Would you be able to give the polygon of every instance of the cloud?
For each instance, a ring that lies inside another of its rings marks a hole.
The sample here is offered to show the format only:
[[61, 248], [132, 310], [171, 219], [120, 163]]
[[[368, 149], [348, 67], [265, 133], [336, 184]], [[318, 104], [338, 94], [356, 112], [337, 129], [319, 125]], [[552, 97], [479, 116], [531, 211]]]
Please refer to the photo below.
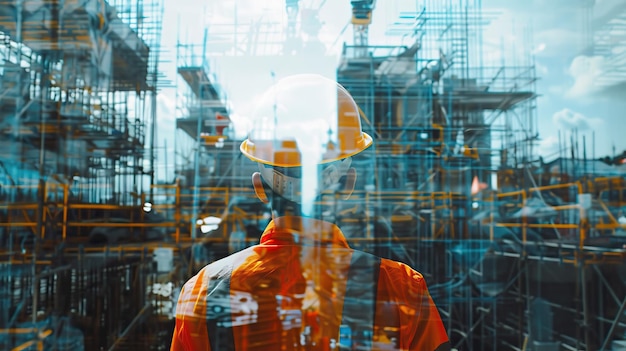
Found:
[[574, 58], [567, 73], [574, 78], [574, 83], [566, 93], [566, 97], [571, 98], [575, 98], [586, 97], [595, 93], [598, 92], [598, 86], [596, 82], [604, 73], [604, 69], [603, 68], [605, 59], [601, 56], [588, 56], [582, 55]]
[[537, 47], [533, 48], [533, 54], [544, 57], [562, 57], [567, 54], [574, 55], [580, 52], [584, 45], [580, 31], [576, 28], [566, 28], [562, 27], [558, 28], [553, 27], [549, 28], [544, 27], [538, 30], [533, 39], [537, 43]]
[[624, 10], [625, 6], [623, 0], [596, 0], [595, 5], [593, 9], [593, 14], [595, 18], [601, 18], [607, 15], [612, 13], [616, 13], [620, 8]]
[[541, 140], [538, 146], [538, 151], [541, 156], [545, 158], [549, 158], [558, 155], [559, 151], [559, 142], [558, 137], [552, 135]]
[[537, 74], [540, 76], [547, 76], [549, 73], [549, 69], [547, 65], [542, 64], [538, 62], [536, 62], [535, 65]]
[[602, 120], [594, 118], [590, 118], [580, 113], [565, 108], [553, 114], [552, 120], [558, 128], [568, 130], [577, 130], [582, 132], [589, 131], [596, 129], [602, 122]]
[[497, 18], [484, 27], [483, 38], [484, 50], [496, 61], [503, 58], [510, 65], [527, 64], [524, 60], [529, 54], [541, 58], [548, 58], [552, 59], [561, 57], [565, 55], [576, 56], [584, 46], [580, 30], [575, 26], [557, 21], [558, 16], [550, 14], [537, 14], [536, 10], [524, 9], [504, 8], [506, 9], [497, 9]]
[[540, 53], [544, 51], [546, 48], [546, 44], [544, 43], [539, 43], [531, 52], [531, 54], [535, 55]]
[[236, 16], [238, 20], [248, 22], [260, 19], [262, 16], [265, 20], [269, 18], [278, 19], [286, 15], [286, 12], [284, 3], [275, 1], [241, 0], [222, 0], [206, 2], [210, 6], [207, 10], [211, 16], [221, 19], [229, 18], [230, 22], [227, 23], [233, 23]]
[[232, 126], [234, 135], [236, 139], [241, 139], [247, 137], [249, 131], [252, 125], [250, 118], [245, 117], [240, 115], [236, 113], [233, 113], [229, 115], [232, 122]]
[[175, 115], [176, 111], [175, 101], [169, 96], [163, 93], [159, 93], [157, 96], [157, 112], [159, 116], [159, 120], [168, 120], [172, 121], [176, 119]]

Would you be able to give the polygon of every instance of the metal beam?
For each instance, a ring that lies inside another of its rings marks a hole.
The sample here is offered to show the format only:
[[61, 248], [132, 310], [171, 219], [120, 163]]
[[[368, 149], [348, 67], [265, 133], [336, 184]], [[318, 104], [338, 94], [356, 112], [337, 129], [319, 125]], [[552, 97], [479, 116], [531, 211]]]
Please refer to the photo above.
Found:
[[119, 336], [107, 351], [111, 351], [115, 350], [128, 335], [136, 326], [136, 325], [140, 323], [146, 313], [151, 312], [152, 308], [151, 304], [146, 304], [139, 312], [130, 323]]
[[600, 349], [600, 351], [604, 351], [608, 345], [608, 344], [612, 337], [613, 333], [615, 330], [626, 307], [626, 298], [625, 296], [617, 313], [613, 322]]

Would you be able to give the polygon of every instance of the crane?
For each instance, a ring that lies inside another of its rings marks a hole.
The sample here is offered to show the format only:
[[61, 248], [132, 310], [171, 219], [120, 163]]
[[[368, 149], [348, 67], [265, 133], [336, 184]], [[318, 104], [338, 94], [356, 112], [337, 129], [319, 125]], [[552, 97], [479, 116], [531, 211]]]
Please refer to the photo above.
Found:
[[372, 12], [375, 7], [376, 0], [351, 0], [352, 10], [352, 17], [351, 22], [353, 26], [354, 42], [354, 46], [365, 47], [368, 45], [368, 29], [372, 19]]
[[[375, 7], [376, 0], [350, 0], [352, 8], [352, 17], [350, 22], [353, 26], [353, 31], [354, 37], [353, 44], [358, 47], [362, 48], [366, 53], [368, 42], [368, 29], [372, 19], [372, 13]], [[296, 27], [299, 13], [301, 9], [300, 4], [301, 0], [285, 0], [286, 11], [288, 16], [287, 35], [288, 38], [296, 38]], [[307, 10], [318, 12], [327, 0], [314, 0], [307, 6]], [[316, 26], [313, 26], [312, 34], [317, 34]]]

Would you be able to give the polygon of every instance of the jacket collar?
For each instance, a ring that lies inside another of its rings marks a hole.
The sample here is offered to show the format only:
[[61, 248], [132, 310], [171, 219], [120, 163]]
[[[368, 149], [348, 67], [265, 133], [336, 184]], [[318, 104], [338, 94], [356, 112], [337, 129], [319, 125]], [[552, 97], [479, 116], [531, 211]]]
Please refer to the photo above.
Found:
[[348, 248], [349, 246], [342, 231], [335, 224], [328, 222], [311, 218], [295, 216], [285, 216], [272, 219], [264, 231], [260, 239], [260, 245], [271, 245], [290, 244], [335, 246]]

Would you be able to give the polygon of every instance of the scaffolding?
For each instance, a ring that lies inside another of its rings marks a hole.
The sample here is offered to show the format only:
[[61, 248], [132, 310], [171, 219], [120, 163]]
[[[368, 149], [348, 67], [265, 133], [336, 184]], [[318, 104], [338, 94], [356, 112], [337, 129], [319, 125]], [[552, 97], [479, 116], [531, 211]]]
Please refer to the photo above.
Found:
[[[241, 188], [247, 185], [253, 164], [239, 154], [239, 142], [236, 138], [230, 116], [231, 111], [228, 98], [218, 80], [215, 62], [209, 60], [207, 53], [207, 38], [205, 33], [204, 43], [200, 44], [178, 42], [177, 47], [177, 59], [176, 140], [176, 179], [174, 188], [177, 195], [174, 217], [179, 224], [175, 234], [176, 243], [190, 239], [194, 242], [203, 226], [196, 223], [210, 216], [219, 218], [229, 206], [230, 199], [228, 195], [222, 196], [224, 192], [228, 193], [232, 188]], [[206, 192], [207, 187], [214, 191]]]
[[591, 22], [593, 43], [592, 44], [592, 58], [601, 58], [601, 72], [597, 72], [594, 80], [595, 88], [604, 89], [616, 88], [625, 84], [626, 80], [626, 72], [625, 68], [626, 62], [626, 37], [624, 33], [626, 29], [624, 22], [626, 18], [626, 6], [622, 3], [617, 3], [602, 17], [594, 18]]
[[5, 16], [1, 22], [3, 44], [1, 48], [3, 93], [1, 122], [5, 145], [0, 173], [7, 186], [2, 194], [8, 214], [12, 204], [55, 201], [46, 197], [62, 198], [57, 194], [48, 194], [38, 190], [45, 188], [61, 189], [67, 184], [73, 202], [128, 205], [137, 203], [137, 194], [147, 191], [152, 175], [152, 133], [155, 123], [156, 84], [161, 4], [121, 2], [113, 4], [92, 1], [63, 3], [31, 2], [24, 4], [20, 1], [3, 4]]
[[[471, 185], [475, 179], [485, 186], [499, 187], [494, 176], [501, 170], [523, 160], [531, 160], [536, 133], [534, 83], [536, 79], [532, 65], [518, 67], [482, 65], [482, 31], [494, 15], [483, 13], [479, 2], [471, 1], [448, 3], [426, 1], [414, 12], [401, 13], [399, 20], [387, 31], [391, 35], [401, 37], [404, 44], [391, 46], [364, 46], [344, 45], [342, 57], [337, 72], [338, 81], [350, 91], [362, 110], [365, 130], [373, 135], [376, 141], [374, 145], [376, 172], [370, 181], [378, 191], [399, 192], [409, 190], [417, 192], [429, 192], [433, 207], [428, 214], [425, 210], [415, 218], [432, 217], [431, 223], [447, 222], [446, 228], [434, 230], [443, 237], [459, 239], [469, 237], [466, 224], [467, 209], [471, 207]], [[398, 206], [392, 201], [380, 201], [381, 211], [391, 214]], [[444, 217], [434, 215], [443, 207], [448, 213]]]
[[[416, 11], [404, 12], [386, 32], [401, 44], [375, 46], [367, 41], [367, 24], [359, 21], [354, 45], [344, 45], [336, 79], [350, 91], [361, 109], [363, 128], [375, 138], [374, 146], [352, 162], [360, 170], [357, 189], [347, 201], [337, 201], [334, 194], [323, 197], [319, 205], [335, 208], [323, 218], [341, 226], [351, 246], [406, 263], [423, 273], [449, 333], [453, 347], [458, 349], [537, 350], [593, 350], [619, 347], [624, 340], [626, 299], [624, 238], [626, 218], [621, 212], [626, 200], [623, 172], [594, 160], [560, 158], [547, 164], [535, 155], [538, 133], [534, 63], [530, 57], [511, 64], [486, 62], [483, 30], [498, 15], [482, 10], [481, 0], [443, 1], [417, 1]], [[216, 65], [206, 58], [226, 56], [229, 60], [256, 55], [257, 62], [283, 55], [308, 55], [283, 48], [298, 37], [298, 5], [288, 1], [287, 22], [270, 26], [262, 16], [244, 24], [209, 25], [203, 47], [179, 45], [179, 74], [185, 83], [178, 107], [178, 127], [189, 143], [179, 168], [188, 171], [176, 184], [161, 188], [170, 216], [176, 218], [176, 242], [191, 246], [193, 261], [190, 271], [257, 241], [270, 212], [257, 201], [245, 179], [254, 169], [240, 157], [235, 140], [219, 135], [216, 115], [227, 111], [228, 101], [217, 84]], [[219, 217], [221, 223], [206, 236], [200, 229], [208, 218]], [[204, 84], [213, 91], [207, 106], [197, 89]]]
[[226, 6], [213, 6], [218, 8], [223, 7], [219, 13], [216, 8], [211, 8], [206, 15], [209, 23], [207, 29], [209, 34], [206, 49], [206, 53], [211, 56], [233, 57], [237, 56], [260, 57], [272, 57], [288, 55], [314, 55], [324, 53], [326, 49], [318, 37], [320, 29], [323, 25], [317, 14], [327, 0], [315, 0], [303, 2], [299, 0], [287, 0], [283, 2], [265, 3], [255, 6], [256, 11], [246, 10], [246, 4], [238, 0]]
[[[535, 71], [532, 60], [514, 66], [486, 64], [483, 55], [483, 29], [495, 15], [483, 11], [480, 0], [446, 1], [421, 1], [415, 11], [403, 13], [387, 33], [404, 41], [398, 45], [370, 45], [365, 38], [367, 28], [360, 28], [355, 45], [345, 45], [336, 73], [338, 81], [349, 90], [362, 110], [363, 127], [377, 142], [362, 158], [355, 156], [352, 164], [361, 170], [357, 189], [341, 206], [332, 194], [322, 199], [322, 206], [336, 206], [325, 219], [340, 226], [353, 247], [408, 263], [424, 274], [444, 320], [453, 345], [460, 349], [522, 349], [593, 348], [611, 341], [623, 324], [621, 306], [624, 287], [607, 277], [613, 269], [623, 269], [624, 249], [591, 245], [588, 234], [607, 240], [621, 228], [615, 219], [586, 222], [580, 217], [584, 197], [602, 208], [602, 183], [615, 185], [621, 178], [605, 181], [592, 177], [571, 179], [566, 183], [564, 174], [545, 180], [549, 166], [534, 167], [537, 137]], [[193, 270], [256, 241], [268, 218], [268, 209], [259, 204], [253, 208], [254, 196], [248, 184], [242, 182], [254, 169], [240, 157], [235, 141], [217, 129], [217, 116], [228, 113], [228, 99], [224, 96], [215, 76], [216, 66], [206, 58], [224, 56], [229, 59], [256, 56], [257, 63], [275, 56], [295, 54], [284, 47], [295, 44], [298, 8], [288, 1], [287, 24], [269, 23], [262, 15], [247, 23], [210, 24], [203, 45], [179, 45], [178, 72], [184, 84], [177, 107], [179, 132], [189, 144], [176, 152], [185, 155], [176, 169], [187, 170], [176, 184], [162, 189], [172, 206], [167, 209], [176, 220], [176, 241], [192, 246]], [[221, 225], [207, 237], [199, 229], [209, 217], [219, 217]], [[559, 276], [563, 287], [557, 294], [546, 291], [551, 276]], [[590, 296], [601, 296], [608, 310], [586, 304]], [[567, 319], [578, 321], [574, 326], [558, 328]], [[208, 97], [198, 93], [204, 85], [210, 93]], [[537, 221], [537, 212], [550, 214]], [[602, 212], [615, 216], [613, 207]], [[556, 204], [546, 199], [561, 199]]]
[[[513, 66], [487, 64], [483, 58], [482, 32], [493, 16], [481, 9], [481, 2], [471, 0], [454, 2], [420, 1], [415, 12], [403, 12], [387, 33], [401, 37], [403, 45], [345, 45], [337, 74], [338, 81], [351, 92], [361, 109], [365, 130], [374, 136], [375, 173], [360, 186], [376, 190], [359, 194], [327, 220], [338, 222], [354, 246], [410, 264], [424, 274], [444, 320], [453, 346], [459, 349], [577, 349], [594, 350], [620, 346], [624, 299], [623, 272], [624, 267], [623, 226], [615, 219], [623, 203], [617, 201], [624, 175], [617, 172], [614, 179], [599, 177], [600, 167], [585, 160], [558, 160], [548, 166], [534, 154], [537, 137], [535, 71], [532, 60]], [[367, 174], [372, 164], [361, 164], [361, 174]], [[612, 206], [605, 201], [612, 196]]]
[[[289, 70], [284, 67], [276, 67], [276, 58], [298, 57], [303, 65], [324, 60], [329, 63], [333, 58], [326, 55], [326, 48], [317, 37], [321, 26], [317, 13], [325, 1], [314, 0], [302, 5], [296, 0], [262, 5], [260, 11], [252, 14], [235, 1], [231, 5], [210, 7], [206, 13], [207, 23], [201, 43], [179, 41], [177, 45], [176, 152], [176, 187], [181, 193], [181, 216], [177, 221], [184, 223], [176, 235], [177, 240], [196, 239], [198, 229], [196, 222], [208, 216], [219, 216], [230, 204], [219, 197], [223, 188], [251, 189], [250, 176], [256, 169], [256, 165], [239, 152], [240, 139], [237, 135], [230, 115], [232, 111], [230, 98], [225, 94], [228, 74], [220, 65], [228, 62], [236, 71], [236, 79], [241, 80], [244, 76], [251, 82], [256, 75], [263, 74], [268, 77], [277, 69]], [[243, 194], [236, 199], [250, 203], [247, 192]], [[214, 193], [205, 193], [203, 189], [217, 189]]]
[[[4, 256], [0, 276], [3, 306], [1, 319], [0, 344], [3, 349], [30, 349], [30, 344], [43, 344], [39, 349], [78, 350], [97, 349], [101, 347], [125, 349], [149, 349], [145, 345], [155, 345], [158, 333], [150, 333], [150, 325], [141, 321], [156, 310], [156, 304], [148, 299], [147, 286], [158, 279], [151, 267], [153, 259], [146, 252], [129, 251], [123, 252], [80, 252], [43, 259], [28, 258], [23, 260], [9, 260]], [[151, 335], [142, 340], [136, 335]], [[146, 294], [130, 293], [143, 290]]]
[[[243, 62], [253, 57], [262, 68], [277, 57], [293, 56], [303, 62], [331, 59], [318, 38], [321, 23], [317, 13], [326, 1], [288, 1], [281, 17], [266, 8], [261, 16], [241, 19], [234, 1], [233, 23], [210, 22], [203, 43], [177, 43], [176, 180], [170, 185], [154, 185], [154, 151], [162, 6], [161, 1], [134, 0], [0, 1], [0, 244], [0, 348], [113, 349], [160, 349], [171, 338], [174, 291], [198, 268], [257, 241], [271, 214], [256, 198], [248, 180], [256, 166], [242, 155], [232, 126], [230, 101], [218, 77], [217, 57]], [[364, 130], [374, 136], [375, 146], [352, 162], [362, 175], [353, 196], [324, 219], [339, 224], [352, 246], [407, 263], [424, 274], [453, 344], [457, 349], [547, 349], [590, 350], [616, 348], [626, 339], [626, 254], [625, 177], [618, 169], [583, 159], [562, 159], [546, 164], [534, 157], [537, 138], [535, 72], [532, 60], [516, 65], [492, 65], [483, 58], [483, 29], [495, 15], [482, 10], [480, 0], [420, 0], [415, 11], [403, 12], [387, 32], [401, 44], [371, 46], [366, 36], [374, 1], [366, 1], [365, 13], [354, 11], [355, 45], [344, 45], [336, 73], [338, 81], [350, 91], [361, 108]], [[623, 83], [623, 51], [613, 50], [622, 37], [624, 6], [594, 24], [594, 52], [617, 69], [597, 82], [607, 87]], [[320, 205], [339, 206], [334, 194], [322, 198]], [[216, 229], [210, 221], [220, 219]]]
[[227, 170], [239, 171], [238, 167], [230, 165], [232, 152], [235, 145], [233, 126], [230, 117], [230, 106], [224, 90], [218, 80], [215, 69], [203, 52], [207, 45], [177, 43], [177, 67], [178, 76], [176, 110], [177, 120], [176, 125], [177, 129], [176, 148], [178, 157], [176, 166], [177, 176], [183, 185], [207, 186], [211, 183], [214, 187], [222, 181], [218, 178], [232, 176]]
[[[146, 327], [138, 327], [152, 310], [146, 307], [143, 295], [128, 297], [120, 286], [139, 289], [145, 286], [152, 261], [151, 253], [108, 255], [107, 240], [129, 235], [145, 236], [150, 230], [142, 204], [149, 202], [153, 171], [158, 67], [163, 6], [161, 1], [123, 0], [107, 2], [92, 0], [58, 1], [18, 1], [0, 1], [0, 131], [2, 135], [0, 160], [0, 244], [2, 287], [1, 348], [6, 349], [36, 347], [62, 349], [78, 348], [89, 349], [116, 347], [138, 348], [120, 344], [123, 339]], [[94, 253], [81, 253], [77, 247], [94, 244], [100, 234], [105, 237]], [[119, 273], [126, 270], [125, 278]]]

